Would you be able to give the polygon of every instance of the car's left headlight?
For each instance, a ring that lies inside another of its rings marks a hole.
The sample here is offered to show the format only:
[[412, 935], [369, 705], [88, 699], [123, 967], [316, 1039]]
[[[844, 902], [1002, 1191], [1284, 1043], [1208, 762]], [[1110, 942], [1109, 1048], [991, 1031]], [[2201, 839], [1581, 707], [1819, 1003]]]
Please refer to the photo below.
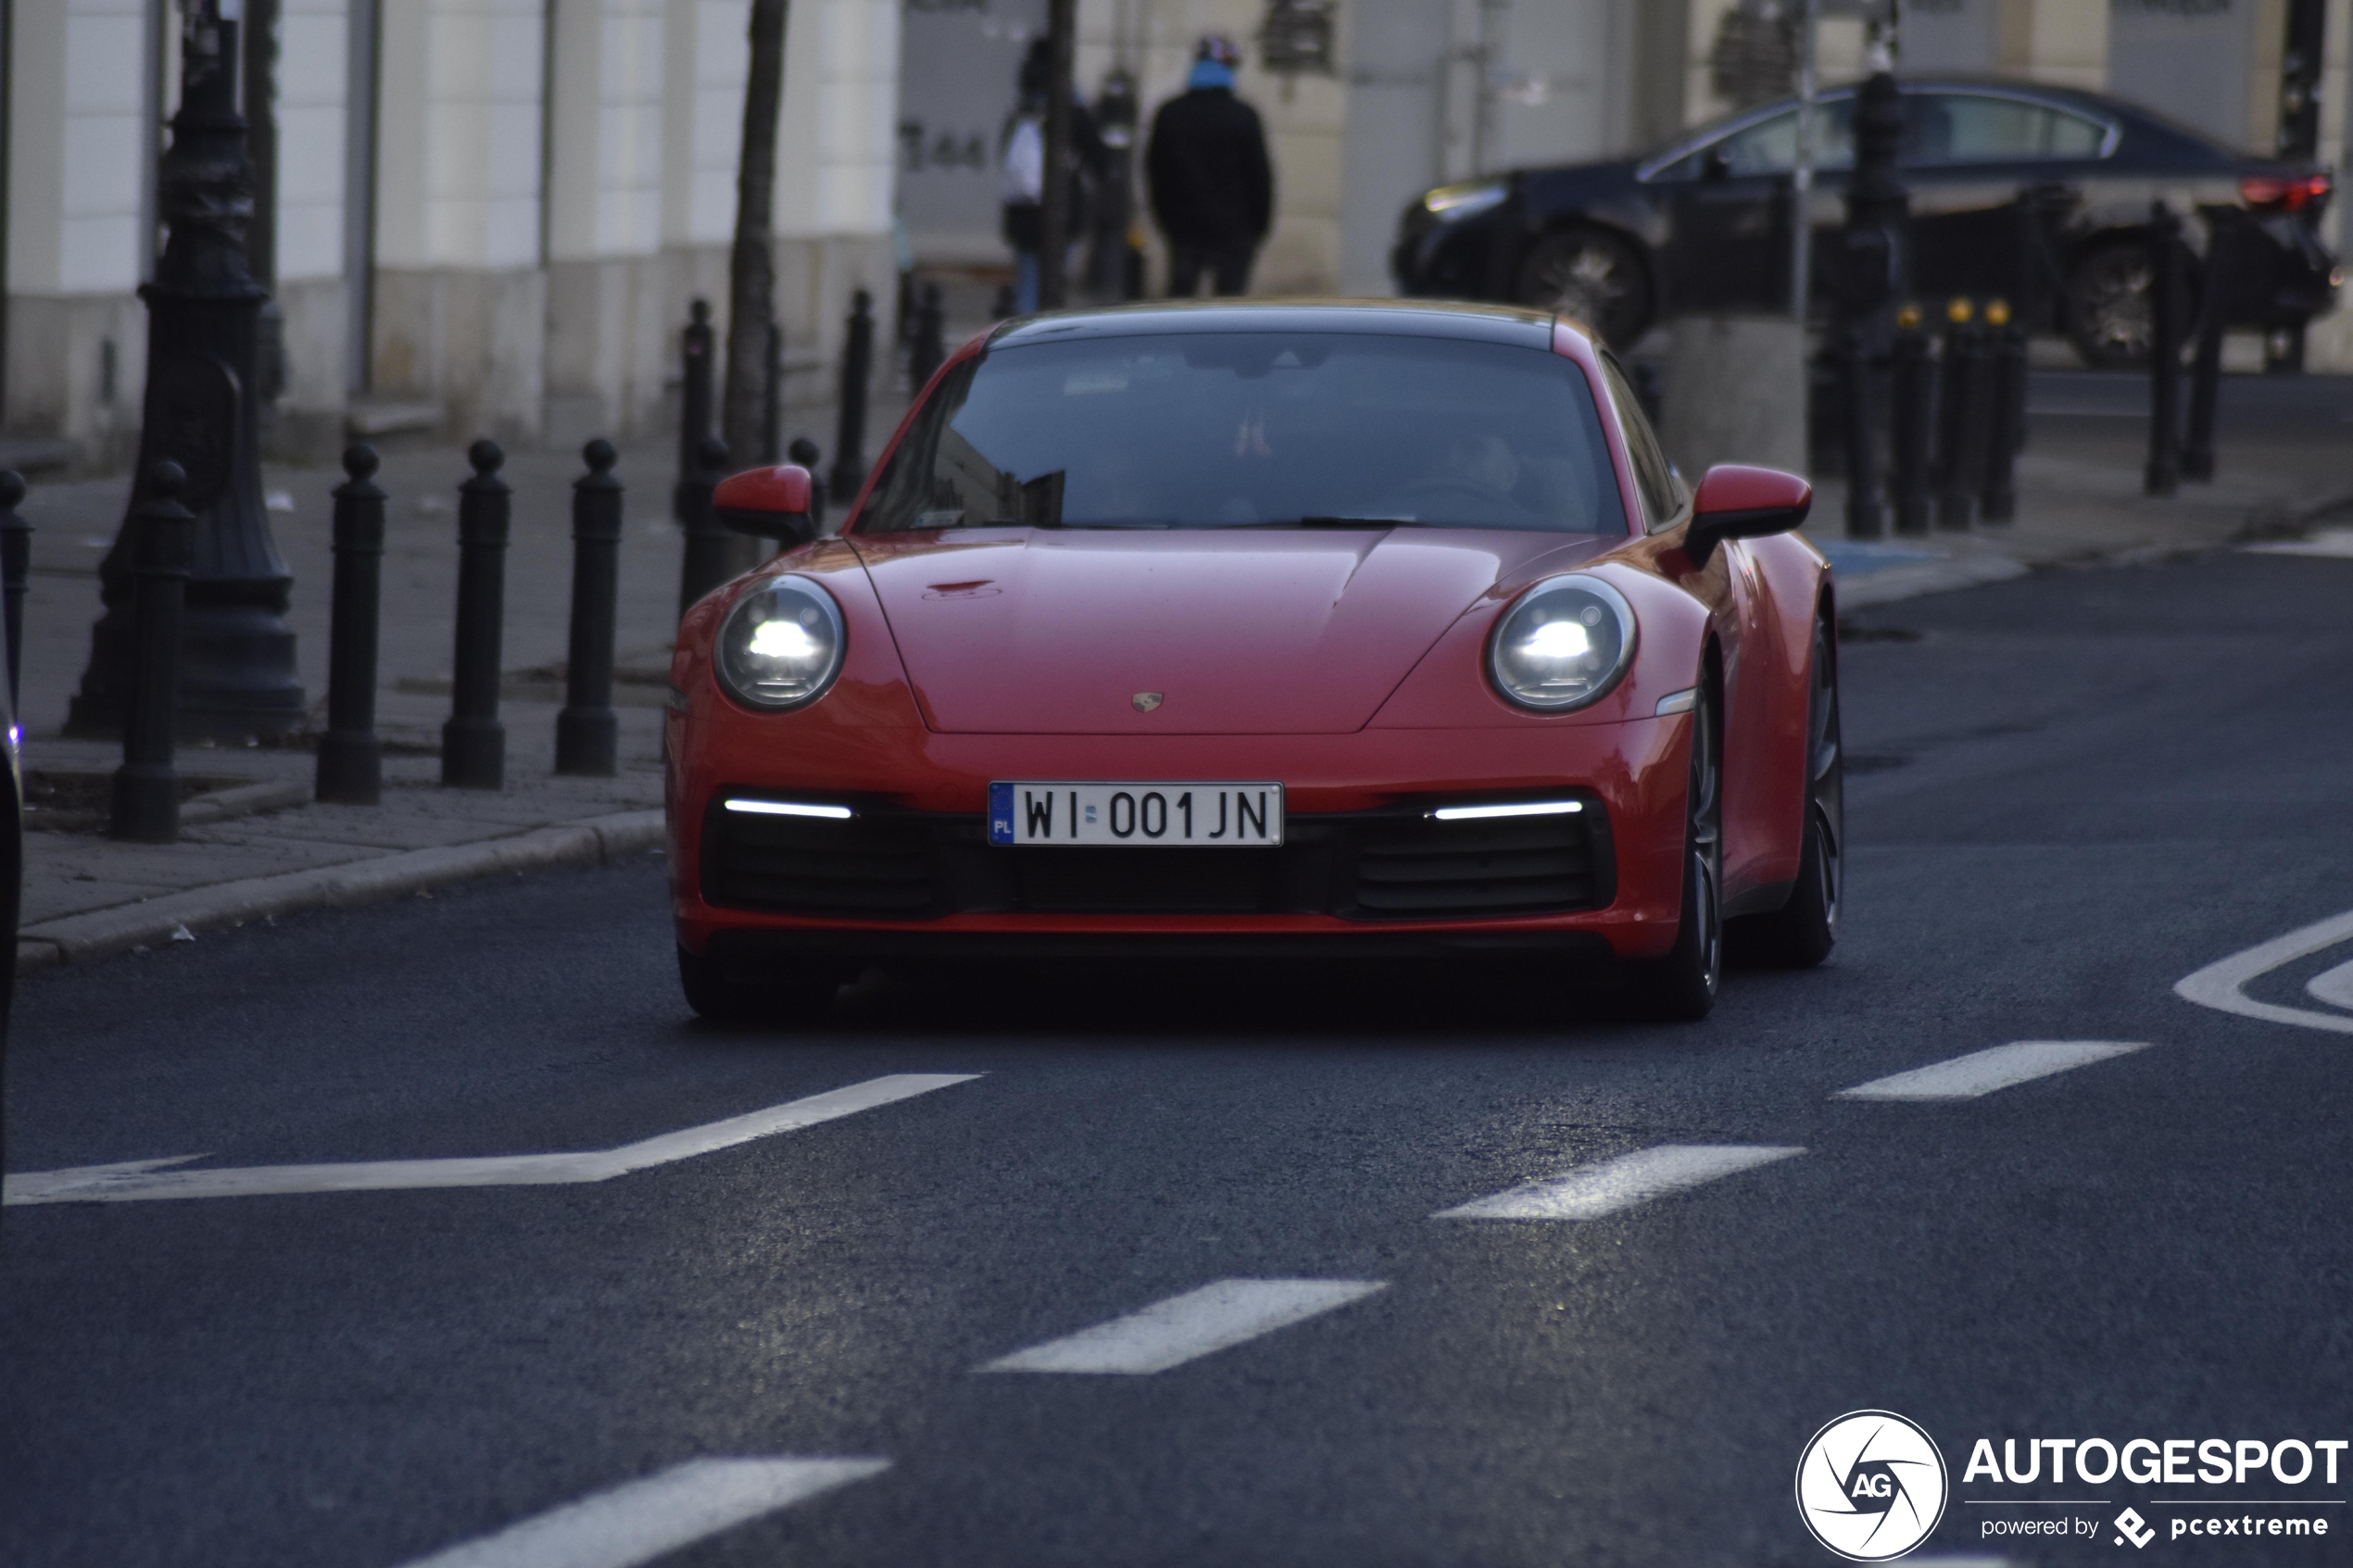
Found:
[[1539, 711], [1556, 712], [1579, 709], [1604, 696], [1630, 666], [1638, 632], [1631, 607], [1617, 589], [1598, 577], [1573, 574], [1546, 580], [1526, 592], [1500, 620], [1489, 642], [1489, 671], [1498, 692], [1512, 703]]
[[1486, 211], [1503, 203], [1509, 194], [1508, 183], [1502, 181], [1487, 181], [1444, 186], [1429, 191], [1423, 199], [1423, 207], [1442, 222], [1452, 222]]
[[840, 611], [828, 593], [810, 579], [784, 574], [758, 585], [736, 601], [720, 628], [714, 662], [719, 678], [730, 695], [749, 707], [776, 712], [803, 707], [824, 694], [840, 670], [846, 639]]

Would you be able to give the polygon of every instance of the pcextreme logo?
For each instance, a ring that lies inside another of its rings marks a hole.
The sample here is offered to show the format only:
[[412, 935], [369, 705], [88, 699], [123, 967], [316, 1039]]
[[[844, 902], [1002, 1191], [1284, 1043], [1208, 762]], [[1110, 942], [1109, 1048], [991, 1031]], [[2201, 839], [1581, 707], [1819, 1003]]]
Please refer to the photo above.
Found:
[[1821, 1428], [1806, 1446], [1797, 1468], [1794, 1491], [1801, 1518], [1819, 1544], [1843, 1559], [1862, 1562], [1886, 1562], [1904, 1556], [1929, 1537], [1943, 1518], [1949, 1494], [1948, 1475], [1939, 1449], [1924, 1430], [1904, 1416], [1887, 1411], [1867, 1410], [1843, 1415]]

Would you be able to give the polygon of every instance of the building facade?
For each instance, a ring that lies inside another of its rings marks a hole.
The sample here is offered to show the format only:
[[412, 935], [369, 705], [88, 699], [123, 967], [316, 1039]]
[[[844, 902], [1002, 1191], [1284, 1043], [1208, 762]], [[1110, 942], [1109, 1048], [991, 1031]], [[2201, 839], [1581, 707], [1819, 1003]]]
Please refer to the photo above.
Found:
[[[709, 298], [724, 320], [746, 68], [749, 0], [243, 0], [247, 15], [275, 13], [274, 278], [286, 353], [281, 441], [329, 451], [346, 429], [429, 428], [530, 441], [638, 434], [670, 420], [678, 333], [693, 297]], [[135, 294], [157, 249], [153, 171], [176, 97], [179, 10], [170, 0], [2, 0], [7, 26], [5, 434], [64, 444], [85, 467], [123, 461], [136, 444], [146, 316]], [[854, 288], [887, 298], [894, 281], [892, 139], [900, 49], [899, 0], [797, 0], [790, 10], [775, 200], [779, 316], [787, 335], [787, 401], [819, 400]]]
[[[750, 0], [242, 0], [247, 14], [275, 17], [274, 282], [286, 345], [281, 440], [323, 452], [346, 431], [414, 427], [554, 442], [650, 431], [672, 418], [676, 332], [695, 296], [724, 312]], [[1629, 154], [1718, 113], [1709, 55], [1728, 10], [1769, 0], [1078, 0], [1077, 84], [1090, 99], [1114, 69], [1136, 82], [1143, 122], [1182, 86], [1200, 34], [1224, 31], [1245, 46], [1239, 89], [1265, 117], [1277, 175], [1276, 221], [1253, 279], [1259, 292], [1383, 294], [1398, 213], [1428, 186], [1499, 169]], [[1021, 54], [1044, 27], [1045, 0], [792, 0], [774, 210], [788, 404], [823, 401], [852, 289], [887, 299], [898, 267], [895, 220], [919, 265], [1000, 266], [1001, 146]], [[5, 365], [0, 367], [0, 434], [60, 445], [87, 467], [124, 461], [136, 443], [146, 323], [136, 292], [156, 250], [154, 165], [177, 94], [177, 0], [0, 0], [6, 51]], [[2322, 18], [2320, 160], [2346, 165], [2348, 1], [2191, 0], [1900, 0], [1901, 69], [1989, 72], [2116, 93], [2246, 148], [2275, 146], [2292, 14]], [[1858, 0], [1824, 0], [1819, 55], [1826, 82], [1860, 72], [1865, 27]], [[2353, 312], [2314, 323], [2313, 367], [2353, 370]], [[1267, 40], [1302, 20], [1328, 47], [1277, 51]], [[1158, 236], [1143, 222], [1150, 280], [1164, 277]], [[2341, 199], [2327, 219], [2338, 250], [2351, 233]]]

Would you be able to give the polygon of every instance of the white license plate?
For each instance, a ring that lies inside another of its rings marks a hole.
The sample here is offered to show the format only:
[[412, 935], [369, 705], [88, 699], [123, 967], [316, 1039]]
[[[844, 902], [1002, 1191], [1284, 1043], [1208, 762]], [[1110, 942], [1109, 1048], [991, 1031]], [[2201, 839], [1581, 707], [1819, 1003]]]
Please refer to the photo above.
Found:
[[990, 786], [988, 822], [990, 844], [1013, 847], [1108, 846], [1122, 847], [1265, 847], [1280, 846], [1283, 838], [1283, 787], [1277, 783], [1038, 782], [994, 782]]

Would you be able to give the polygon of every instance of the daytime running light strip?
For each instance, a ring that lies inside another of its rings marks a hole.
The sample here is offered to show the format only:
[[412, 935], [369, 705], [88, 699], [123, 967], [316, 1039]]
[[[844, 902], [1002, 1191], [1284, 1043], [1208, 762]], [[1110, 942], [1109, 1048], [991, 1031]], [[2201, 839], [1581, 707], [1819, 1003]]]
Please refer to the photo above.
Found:
[[724, 809], [732, 812], [843, 821], [850, 820], [854, 814], [851, 809], [840, 806], [797, 803], [744, 798], [730, 798], [724, 802]]
[[1570, 814], [1581, 812], [1583, 804], [1576, 800], [1558, 801], [1488, 806], [1442, 808], [1428, 813], [1435, 820], [1447, 822]]

